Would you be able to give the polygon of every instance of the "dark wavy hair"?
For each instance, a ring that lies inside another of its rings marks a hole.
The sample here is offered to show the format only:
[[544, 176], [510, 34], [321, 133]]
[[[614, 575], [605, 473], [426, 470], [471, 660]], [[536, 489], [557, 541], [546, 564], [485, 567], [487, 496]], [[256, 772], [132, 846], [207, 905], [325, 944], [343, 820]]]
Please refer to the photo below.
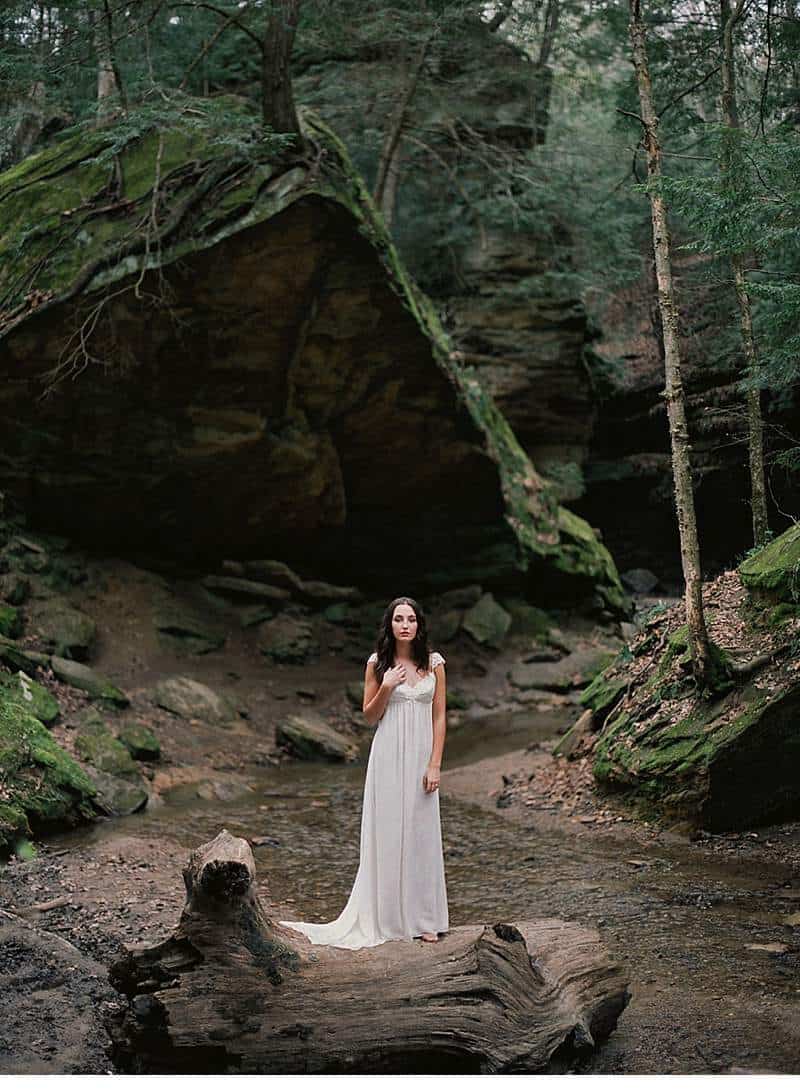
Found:
[[393, 614], [398, 605], [405, 604], [413, 608], [417, 621], [417, 633], [411, 645], [411, 656], [417, 667], [427, 672], [429, 665], [429, 651], [426, 619], [420, 605], [411, 597], [398, 597], [389, 603], [383, 614], [378, 630], [375, 650], [378, 660], [375, 666], [375, 670], [378, 681], [381, 682], [386, 671], [393, 667], [395, 654], [395, 640], [392, 629]]

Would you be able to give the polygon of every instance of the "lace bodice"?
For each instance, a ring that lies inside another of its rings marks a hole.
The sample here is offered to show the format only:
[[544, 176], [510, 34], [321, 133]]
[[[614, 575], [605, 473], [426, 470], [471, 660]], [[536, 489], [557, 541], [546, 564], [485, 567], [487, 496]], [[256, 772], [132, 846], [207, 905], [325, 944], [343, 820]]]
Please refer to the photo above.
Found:
[[[438, 652], [433, 652], [430, 656], [429, 672], [414, 684], [404, 682], [394, 688], [389, 698], [389, 704], [404, 700], [428, 702], [432, 702], [436, 686], [436, 679], [434, 671], [437, 666], [445, 663], [445, 658]], [[377, 654], [373, 652], [367, 661], [374, 665], [377, 661]]]
[[[429, 670], [431, 673], [440, 665], [445, 664], [446, 660], [438, 651], [434, 651], [429, 656]], [[368, 663], [375, 665], [378, 660], [377, 653], [373, 652], [368, 659]], [[414, 687], [417, 685], [411, 685], [408, 687]], [[422, 683], [419, 681], [415, 683]]]

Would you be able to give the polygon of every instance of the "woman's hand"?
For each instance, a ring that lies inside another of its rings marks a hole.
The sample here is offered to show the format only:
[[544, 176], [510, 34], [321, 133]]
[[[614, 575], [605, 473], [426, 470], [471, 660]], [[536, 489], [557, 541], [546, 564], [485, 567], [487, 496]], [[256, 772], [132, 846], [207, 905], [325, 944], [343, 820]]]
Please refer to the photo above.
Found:
[[405, 682], [406, 678], [406, 667], [403, 665], [398, 665], [386, 671], [383, 677], [382, 685], [387, 687], [394, 688], [400, 684]]
[[440, 781], [440, 768], [434, 764], [429, 764], [423, 777], [423, 786], [426, 793], [431, 793], [438, 789]]

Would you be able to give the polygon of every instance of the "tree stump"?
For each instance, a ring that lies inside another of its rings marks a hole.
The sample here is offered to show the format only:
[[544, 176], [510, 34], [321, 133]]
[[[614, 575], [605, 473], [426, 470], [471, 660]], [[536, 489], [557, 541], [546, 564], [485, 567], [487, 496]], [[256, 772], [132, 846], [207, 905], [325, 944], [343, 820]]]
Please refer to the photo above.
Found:
[[117, 1068], [132, 1073], [511, 1073], [564, 1070], [577, 1055], [590, 1051], [610, 1034], [629, 999], [626, 979], [604, 950], [597, 930], [554, 919], [455, 927], [437, 943], [398, 941], [355, 951], [312, 945], [303, 935], [272, 920], [261, 904], [255, 886], [255, 863], [248, 843], [222, 830], [215, 839], [194, 851], [184, 872], [187, 900], [175, 934], [156, 947], [134, 947], [109, 970], [110, 983], [129, 999], [127, 1008], [107, 1021]]

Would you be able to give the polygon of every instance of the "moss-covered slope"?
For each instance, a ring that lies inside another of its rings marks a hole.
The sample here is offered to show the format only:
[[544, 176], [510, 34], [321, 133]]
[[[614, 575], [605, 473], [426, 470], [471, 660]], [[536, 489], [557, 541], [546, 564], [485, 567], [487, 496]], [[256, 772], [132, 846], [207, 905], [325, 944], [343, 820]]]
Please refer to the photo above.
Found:
[[698, 694], [691, 675], [686, 628], [681, 607], [652, 618], [642, 633], [586, 691], [583, 702], [594, 710], [599, 731], [593, 742], [594, 774], [601, 783], [624, 790], [639, 803], [717, 831], [739, 828], [800, 816], [800, 680], [796, 658], [800, 642], [800, 615], [794, 607], [777, 606], [753, 597], [743, 583], [758, 569], [761, 585], [775, 583], [796, 532], [792, 530], [744, 564], [741, 572], [728, 572], [706, 588], [705, 601], [712, 639], [727, 655], [734, 671], [728, 690], [711, 699]]
[[38, 832], [73, 825], [92, 818], [96, 813], [91, 801], [95, 795], [95, 789], [82, 769], [54, 740], [40, 721], [4, 689], [0, 689], [0, 854], [19, 838]]
[[560, 508], [478, 381], [455, 360], [430, 304], [409, 280], [341, 144], [318, 120], [306, 117], [309, 157], [290, 164], [258, 149], [235, 153], [197, 126], [147, 130], [124, 142], [113, 130], [71, 137], [0, 176], [0, 423], [6, 435], [0, 485], [17, 495], [36, 521], [110, 550], [159, 554], [206, 564], [225, 556], [285, 556], [299, 567], [364, 584], [401, 580], [434, 586], [477, 580], [488, 586], [518, 587], [535, 600], [590, 601], [618, 612], [625, 602], [612, 560], [587, 523]]

